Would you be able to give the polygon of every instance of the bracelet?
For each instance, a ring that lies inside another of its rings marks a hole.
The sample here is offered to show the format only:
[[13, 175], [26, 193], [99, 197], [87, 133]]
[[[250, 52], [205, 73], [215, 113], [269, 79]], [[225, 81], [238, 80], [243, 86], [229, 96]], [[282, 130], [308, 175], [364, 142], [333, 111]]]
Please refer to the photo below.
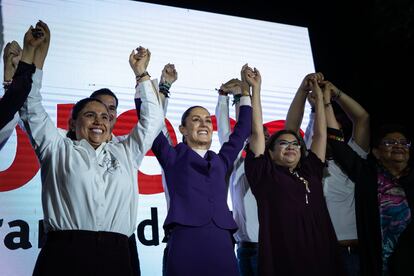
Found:
[[332, 103], [330, 102], [326, 103], [324, 105], [326, 108], [332, 105]]
[[151, 77], [147, 71], [143, 72], [141, 75], [137, 75], [136, 77], [136, 80], [137, 82], [141, 80], [140, 79], [146, 76]]
[[329, 139], [338, 141], [342, 142], [346, 141], [344, 139], [344, 137], [339, 136], [331, 134], [328, 134], [327, 137]]
[[159, 84], [160, 89], [162, 87], [168, 90], [171, 88], [172, 84], [166, 81], [163, 81], [165, 82]]
[[339, 99], [342, 93], [342, 92], [339, 88], [338, 91], [332, 98], [331, 96], [331, 101], [335, 101]]
[[169, 96], [170, 91], [169, 90], [172, 84], [166, 81], [163, 81], [165, 82], [159, 84], [159, 92], [163, 94], [164, 94], [164, 96], [168, 98]]
[[160, 93], [162, 94], [167, 98], [171, 97], [169, 95], [170, 92], [167, 90], [160, 89], [159, 92]]
[[242, 96], [242, 94], [235, 94], [237, 95], [233, 95], [233, 98], [232, 105], [234, 105], [240, 102], [240, 100]]
[[165, 83], [160, 83], [159, 86], [159, 92], [161, 93], [167, 98], [169, 97], [169, 93], [170, 93], [169, 89], [171, 86], [171, 84], [167, 82], [163, 82]]

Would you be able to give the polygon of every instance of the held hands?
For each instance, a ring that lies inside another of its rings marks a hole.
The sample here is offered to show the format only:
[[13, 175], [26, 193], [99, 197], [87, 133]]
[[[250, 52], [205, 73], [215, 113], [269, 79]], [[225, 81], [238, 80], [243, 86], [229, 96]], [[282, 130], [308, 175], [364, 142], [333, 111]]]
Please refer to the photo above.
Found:
[[170, 85], [173, 84], [177, 79], [178, 78], [178, 74], [175, 68], [174, 64], [167, 63], [161, 73], [160, 84], [168, 83], [166, 84]]
[[45, 38], [45, 36], [43, 32], [44, 30], [40, 28], [37, 27], [40, 21], [36, 24], [36, 28], [35, 28], [32, 26], [29, 27], [25, 34], [24, 39], [23, 47], [26, 48], [36, 48], [42, 43]]
[[243, 82], [240, 80], [236, 78], [234, 78], [221, 85], [219, 91], [222, 95], [226, 95], [230, 94], [237, 95], [242, 93], [243, 88], [243, 86], [245, 90], [248, 90], [248, 84]]
[[312, 85], [312, 80], [316, 80], [317, 83], [319, 83], [323, 81], [324, 79], [324, 77], [322, 73], [318, 72], [319, 73], [313, 73], [306, 75], [301, 84], [299, 88], [299, 90], [304, 91], [302, 92], [309, 93], [311, 90], [312, 92], [313, 83]]
[[16, 41], [12, 41], [12, 42], [7, 43], [4, 49], [3, 59], [4, 63], [4, 81], [11, 81], [12, 78], [17, 68], [18, 63], [20, 60], [22, 56], [22, 50], [20, 46]]
[[320, 86], [319, 85], [318, 81], [316, 78], [311, 78], [310, 81], [309, 79], [311, 87], [312, 95], [311, 97], [314, 99], [315, 106], [317, 102], [322, 103], [323, 103], [323, 94]]
[[22, 55], [21, 60], [26, 63], [30, 64], [34, 63], [37, 68], [42, 69], [48, 50], [50, 42], [50, 31], [46, 23], [39, 20], [36, 25], [36, 27], [30, 26], [28, 30], [25, 34], [24, 39]]
[[36, 29], [32, 29], [32, 35], [35, 39], [40, 40], [40, 42], [36, 50], [33, 63], [34, 63], [37, 68], [42, 69], [49, 49], [51, 35], [50, 30], [47, 24], [40, 20], [39, 20], [36, 25]]
[[[261, 84], [261, 76], [259, 71], [255, 68], [253, 69], [248, 66], [248, 64], [246, 64], [242, 67], [241, 74], [242, 81], [246, 82], [249, 85], [253, 87], [251, 88], [260, 88]], [[246, 91], [243, 91], [243, 95], [245, 92]]]
[[335, 85], [328, 81], [323, 81], [321, 84], [323, 94], [325, 103], [337, 100], [342, 92], [342, 91], [335, 86]]
[[147, 49], [141, 46], [135, 49], [137, 50], [132, 50], [132, 51], [129, 57], [129, 63], [137, 78], [137, 81], [146, 80], [150, 78], [148, 74], [146, 76], [145, 74], [150, 60], [151, 54], [151, 52]]

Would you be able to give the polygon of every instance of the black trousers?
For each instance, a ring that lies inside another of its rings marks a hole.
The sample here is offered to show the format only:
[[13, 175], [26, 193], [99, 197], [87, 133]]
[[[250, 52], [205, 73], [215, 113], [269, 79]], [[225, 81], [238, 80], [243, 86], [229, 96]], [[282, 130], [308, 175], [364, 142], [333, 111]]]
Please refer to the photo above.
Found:
[[138, 254], [136, 241], [136, 237], [135, 233], [131, 235], [128, 240], [130, 253], [131, 263], [132, 268], [133, 276], [139, 276], [141, 275], [139, 258]]
[[33, 275], [38, 276], [38, 275], [45, 276], [53, 275], [90, 276], [95, 275], [104, 276], [109, 275], [130, 276], [134, 275], [131, 263], [131, 259], [128, 238], [127, 236], [117, 233], [109, 232], [99, 232], [79, 230], [66, 230], [64, 231], [54, 231], [47, 234], [46, 242], [39, 255], [34, 270]]

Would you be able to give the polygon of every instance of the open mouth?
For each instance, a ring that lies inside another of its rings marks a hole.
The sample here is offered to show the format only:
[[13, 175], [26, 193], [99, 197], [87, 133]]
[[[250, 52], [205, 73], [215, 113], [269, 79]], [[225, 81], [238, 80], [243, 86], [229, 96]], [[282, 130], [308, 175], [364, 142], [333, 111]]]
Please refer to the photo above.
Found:
[[104, 131], [102, 129], [98, 128], [92, 128], [89, 130], [95, 134], [103, 134]]

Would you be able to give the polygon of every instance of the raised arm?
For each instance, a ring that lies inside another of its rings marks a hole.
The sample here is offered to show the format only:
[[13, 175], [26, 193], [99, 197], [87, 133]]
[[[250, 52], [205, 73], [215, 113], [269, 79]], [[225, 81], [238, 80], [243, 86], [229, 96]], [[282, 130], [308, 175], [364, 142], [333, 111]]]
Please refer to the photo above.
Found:
[[[41, 103], [42, 99], [40, 94], [41, 84], [43, 72], [40, 67], [36, 67], [36, 70], [33, 76], [33, 81], [32, 88], [25, 103], [19, 113], [28, 134], [31, 139], [32, 144], [39, 158], [43, 159], [54, 152], [54, 145], [62, 140], [63, 138], [59, 133], [54, 123], [50, 118]], [[36, 59], [39, 63], [35, 64], [37, 66], [43, 66], [49, 46], [51, 37], [49, 29], [43, 21], [36, 25], [37, 33], [42, 32], [42, 35], [33, 36], [33, 28], [26, 32], [23, 51], [26, 45], [37, 45], [37, 48], [33, 57], [33, 63]], [[26, 60], [24, 53], [22, 56], [22, 61]]]
[[159, 85], [159, 89], [160, 97], [164, 110], [164, 114], [166, 114], [167, 110], [168, 100], [170, 92], [171, 91], [169, 91], [173, 83], [177, 80], [178, 76], [178, 74], [175, 68], [174, 64], [167, 63], [164, 67], [161, 73], [161, 75]]
[[262, 109], [260, 96], [261, 88], [261, 76], [259, 71], [255, 67], [253, 71], [247, 64], [243, 66], [241, 73], [242, 77], [242, 81], [247, 82], [252, 89], [252, 133], [250, 137], [249, 144], [251, 150], [256, 157], [264, 153], [265, 149], [265, 138], [263, 130], [263, 126]]
[[217, 124], [218, 140], [219, 138], [220, 145], [222, 145], [226, 142], [227, 142], [231, 133], [230, 125], [229, 106], [229, 99], [228, 94], [223, 91], [219, 90], [219, 91], [217, 104], [215, 109], [215, 113]]
[[[159, 85], [159, 94], [164, 113], [164, 117], [166, 117], [168, 105], [170, 90], [170, 89], [172, 85], [177, 79], [178, 78], [178, 74], [175, 68], [174, 64], [167, 63], [164, 67], [161, 74]], [[163, 129], [162, 131], [169, 142], [172, 146], [172, 141], [168, 131], [165, 124], [164, 123]]]
[[19, 62], [21, 60], [22, 54], [22, 50], [20, 46], [17, 42], [13, 40], [12, 42], [7, 43], [4, 49], [3, 58], [4, 64], [4, 74], [3, 78], [4, 82], [3, 84], [7, 86], [7, 84], [10, 84], [15, 73]]
[[299, 132], [300, 127], [303, 118], [305, 105], [307, 97], [312, 89], [312, 84], [311, 80], [316, 80], [319, 84], [324, 78], [323, 74], [319, 72], [320, 73], [312, 73], [305, 76], [301, 83], [293, 99], [288, 111], [285, 124], [285, 129], [291, 130], [295, 132]]
[[42, 39], [42, 43], [40, 43], [38, 48], [36, 50], [36, 54], [34, 57], [33, 62], [38, 69], [42, 70], [48, 51], [50, 43], [50, 39], [51, 37], [49, 28], [47, 24], [40, 20], [39, 20], [34, 30], [33, 29], [33, 34], [40, 39]]
[[311, 81], [312, 89], [312, 93], [315, 98], [315, 120], [314, 124], [312, 141], [311, 146], [311, 151], [317, 155], [322, 162], [325, 162], [325, 158], [327, 138], [327, 125], [326, 120], [325, 109], [326, 105], [324, 103], [323, 95], [320, 87], [316, 78], [312, 78]]
[[307, 97], [307, 99], [309, 103], [311, 106], [311, 111], [309, 115], [309, 121], [305, 131], [304, 137], [304, 141], [307, 148], [308, 149], [309, 149], [312, 142], [313, 130], [315, 118], [315, 102], [314, 95], [311, 94], [313, 93], [309, 93]]
[[140, 109], [140, 117], [137, 125], [131, 132], [127, 139], [121, 142], [127, 145], [131, 150], [135, 163], [136, 168], [138, 169], [146, 153], [151, 147], [154, 140], [161, 130], [164, 118], [162, 108], [158, 97], [158, 93], [151, 82], [147, 69], [151, 54], [149, 50], [140, 46], [135, 50], [132, 51], [129, 58], [130, 65], [135, 75], [137, 84], [136, 87], [136, 94], [135, 98], [141, 98], [142, 103]]
[[248, 90], [247, 83], [244, 83], [238, 79], [234, 78], [221, 85], [221, 86], [218, 92], [219, 93], [218, 100], [215, 111], [217, 121], [218, 135], [221, 146], [226, 142], [227, 142], [231, 133], [230, 121], [229, 108], [229, 99], [228, 95], [231, 94], [233, 95], [233, 105], [235, 105], [236, 111], [236, 120], [238, 120], [239, 111], [240, 105], [240, 100], [242, 96], [242, 86], [245, 85], [245, 90]]
[[3, 145], [15, 127], [18, 121], [15, 117], [16, 113], [23, 105], [32, 87], [32, 78], [35, 68], [32, 64], [36, 65], [36, 68], [41, 69], [45, 60], [50, 41], [50, 30], [45, 22], [39, 21], [34, 29], [31, 25], [24, 37], [24, 49], [22, 50], [17, 42], [13, 41], [6, 45], [3, 58], [4, 60], [4, 82], [5, 94], [0, 101], [0, 131], [2, 131], [3, 127], [8, 126], [0, 135], [0, 145]]
[[[328, 88], [329, 88], [328, 95], [331, 101], [336, 101], [346, 114], [353, 124], [352, 137], [357, 144], [366, 152], [368, 152], [370, 147], [370, 118], [369, 114], [361, 105], [348, 95], [329, 82], [327, 82]], [[328, 127], [333, 127], [329, 123], [328, 121]]]
[[332, 97], [331, 95], [333, 90], [333, 86], [331, 82], [327, 81], [323, 81], [322, 85], [323, 89], [323, 94], [324, 104], [326, 108], [325, 111], [326, 119], [327, 123], [327, 127], [336, 129], [340, 129], [341, 127], [336, 118], [332, 105]]
[[[23, 105], [30, 91], [32, 83], [32, 75], [35, 70], [34, 64], [32, 66], [35, 47], [27, 44], [23, 52], [16, 40], [6, 44], [3, 57], [4, 61], [4, 85], [5, 93], [0, 100], [0, 131], [7, 125], [7, 127], [1, 135], [0, 144], [6, 140], [16, 126], [18, 120], [14, 118], [15, 114]], [[19, 62], [22, 56], [24, 54], [24, 60]], [[13, 122], [9, 124], [12, 120]]]

